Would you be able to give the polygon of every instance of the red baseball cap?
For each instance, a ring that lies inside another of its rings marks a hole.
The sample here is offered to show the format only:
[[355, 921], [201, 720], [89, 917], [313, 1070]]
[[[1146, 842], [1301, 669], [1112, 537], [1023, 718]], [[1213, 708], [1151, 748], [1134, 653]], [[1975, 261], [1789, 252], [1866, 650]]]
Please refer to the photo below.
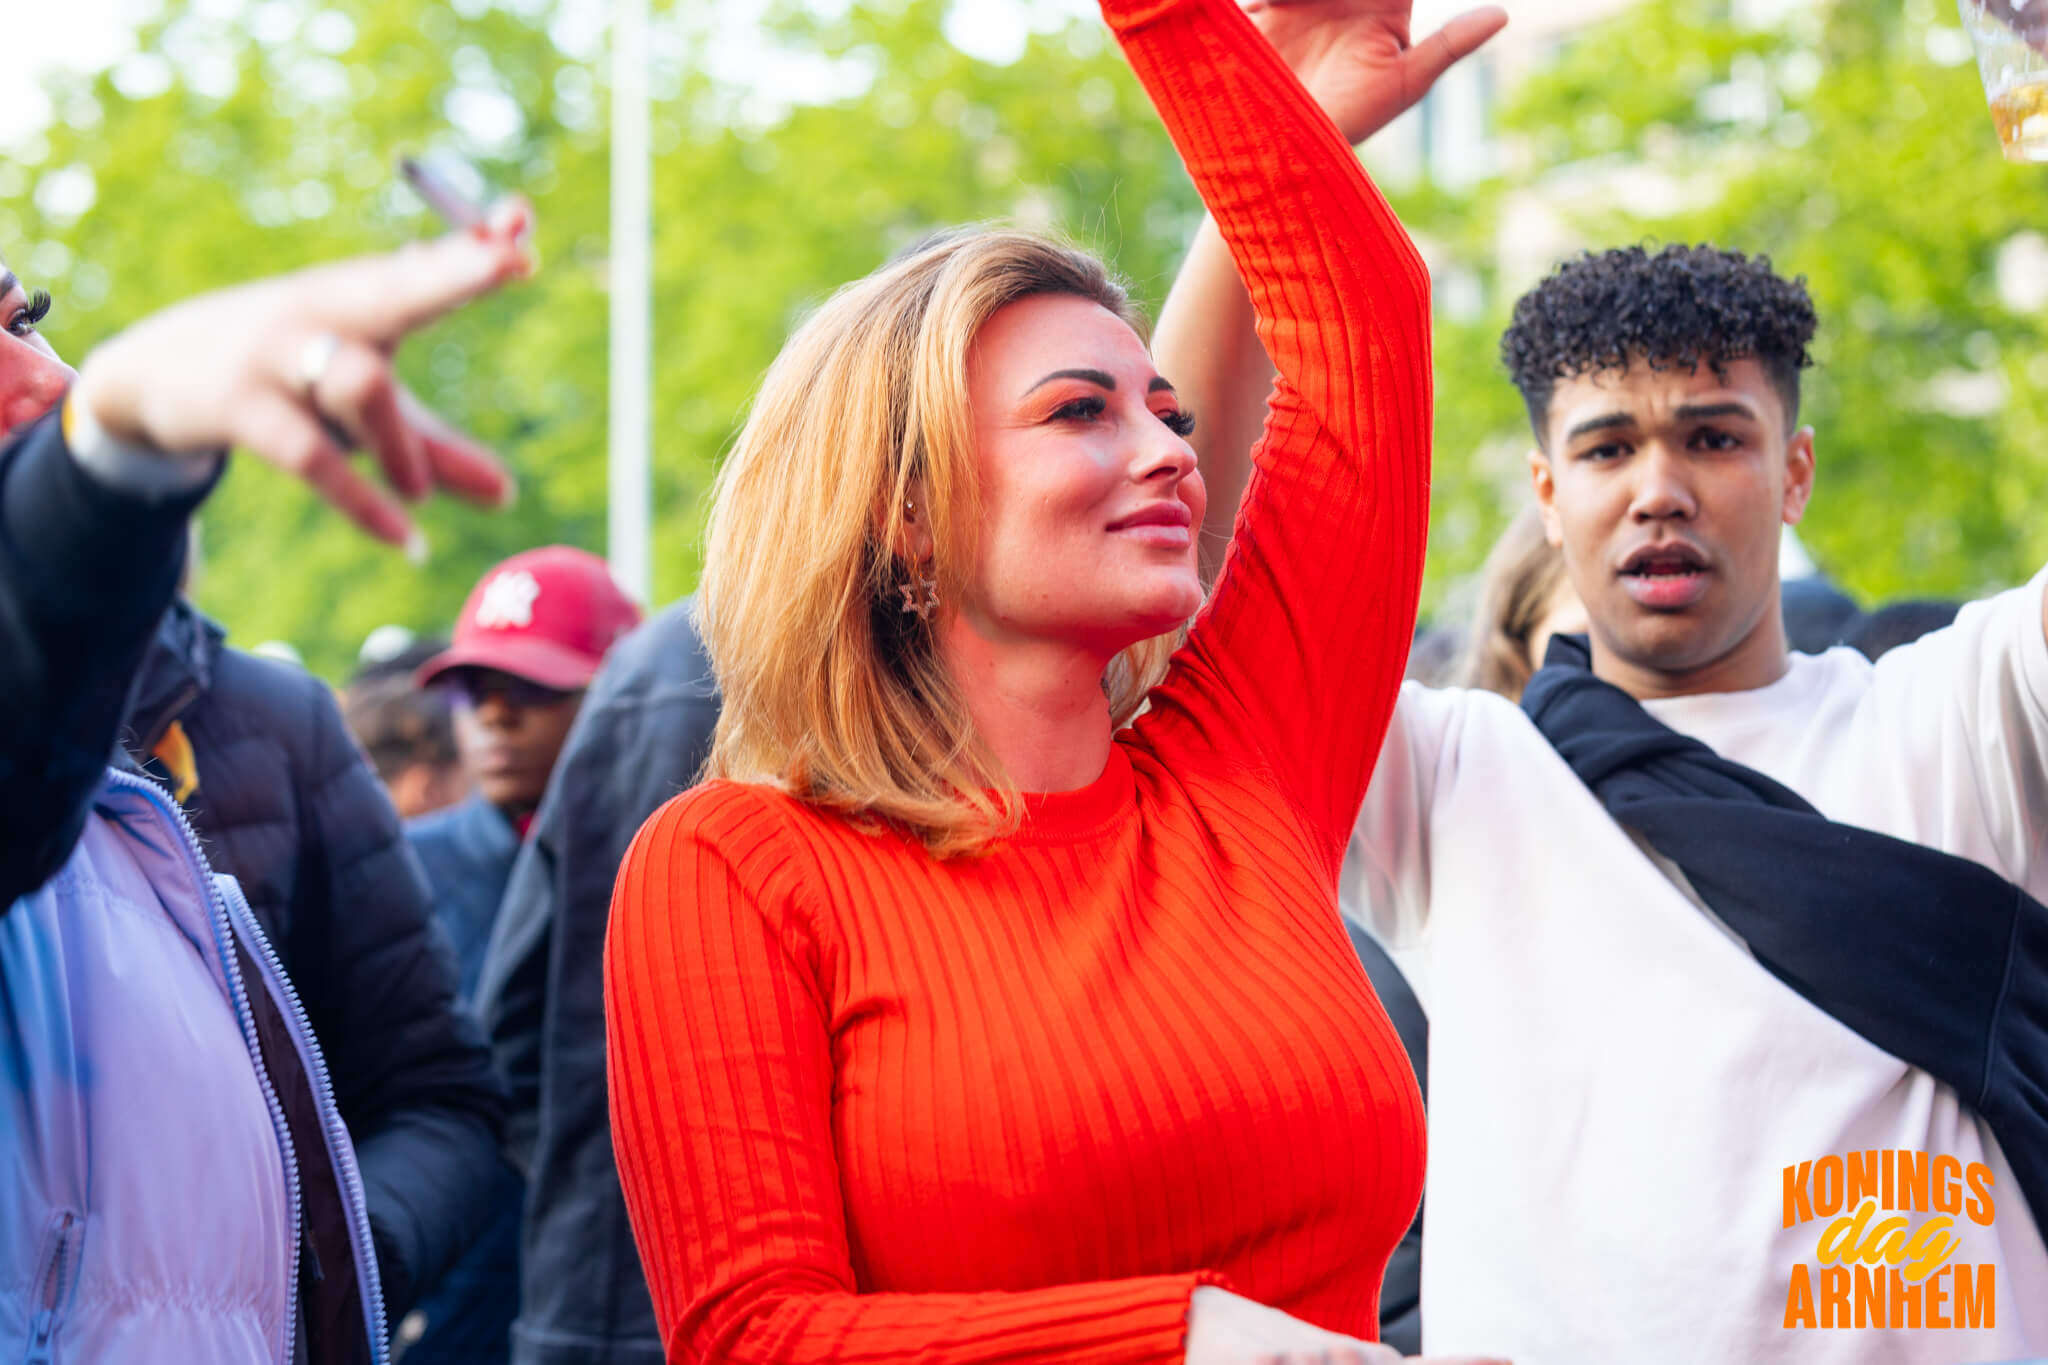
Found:
[[602, 558], [568, 546], [547, 546], [513, 556], [486, 573], [466, 601], [453, 632], [451, 647], [421, 665], [414, 679], [424, 688], [453, 670], [472, 667], [496, 670], [557, 691], [573, 691], [588, 687], [613, 643], [641, 621], [641, 611], [615, 582]]

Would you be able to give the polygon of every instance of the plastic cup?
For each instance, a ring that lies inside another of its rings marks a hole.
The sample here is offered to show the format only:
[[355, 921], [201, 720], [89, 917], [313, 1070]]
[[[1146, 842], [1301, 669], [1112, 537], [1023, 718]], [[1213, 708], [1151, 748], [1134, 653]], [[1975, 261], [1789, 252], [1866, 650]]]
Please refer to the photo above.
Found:
[[1963, 26], [1972, 39], [1989, 108], [2006, 159], [2017, 162], [2048, 162], [2048, 0], [1958, 0]]

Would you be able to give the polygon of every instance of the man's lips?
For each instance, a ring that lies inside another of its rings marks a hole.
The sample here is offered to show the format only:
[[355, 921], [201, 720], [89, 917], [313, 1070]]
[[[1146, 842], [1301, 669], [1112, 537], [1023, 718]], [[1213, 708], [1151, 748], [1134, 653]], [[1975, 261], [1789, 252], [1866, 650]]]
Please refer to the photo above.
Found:
[[1625, 557], [1619, 572], [1625, 590], [1639, 605], [1655, 610], [1679, 610], [1696, 603], [1707, 589], [1710, 570], [1706, 555], [1685, 541], [1641, 545]]

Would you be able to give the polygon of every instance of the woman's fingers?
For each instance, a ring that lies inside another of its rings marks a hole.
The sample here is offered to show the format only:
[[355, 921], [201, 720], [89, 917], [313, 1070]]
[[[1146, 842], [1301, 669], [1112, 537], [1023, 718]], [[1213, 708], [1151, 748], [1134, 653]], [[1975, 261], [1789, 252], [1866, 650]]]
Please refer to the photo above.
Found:
[[1504, 28], [1509, 21], [1506, 11], [1496, 5], [1486, 5], [1455, 16], [1427, 38], [1413, 45], [1402, 60], [1407, 69], [1405, 84], [1410, 91], [1427, 91], [1449, 68], [1470, 55]]
[[419, 543], [417, 532], [406, 513], [351, 466], [345, 451], [308, 407], [274, 391], [264, 391], [248, 396], [237, 419], [236, 444], [256, 456], [300, 478], [312, 486], [318, 494], [370, 534], [393, 545], [411, 549]]
[[305, 279], [305, 314], [341, 333], [391, 350], [406, 335], [512, 280], [530, 275], [533, 264], [528, 241], [530, 212], [515, 200], [480, 227], [413, 244], [386, 255], [348, 261], [313, 271]]
[[200, 296], [135, 324], [89, 355], [71, 392], [112, 439], [180, 458], [235, 445], [308, 481], [320, 495], [375, 537], [418, 553], [424, 544], [404, 510], [347, 461], [350, 447], [372, 451], [391, 487], [406, 499], [423, 498], [438, 485], [479, 503], [502, 505], [511, 499], [511, 478], [488, 452], [435, 417], [401, 388], [392, 371], [391, 355], [409, 333], [514, 278], [531, 274], [530, 209], [513, 199], [476, 227], [379, 257], [363, 258]]
[[508, 506], [516, 496], [516, 482], [499, 460], [486, 448], [445, 421], [401, 385], [395, 385], [398, 406], [405, 423], [418, 438], [433, 483], [473, 502], [494, 507]]
[[1352, 1345], [1337, 1344], [1265, 1354], [1257, 1358], [1256, 1365], [1401, 1365], [1402, 1359], [1393, 1349], [1373, 1344], [1360, 1343]]
[[308, 350], [317, 353], [323, 344], [331, 349], [320, 373], [311, 380], [307, 396], [316, 415], [344, 436], [349, 448], [371, 451], [383, 468], [387, 481], [402, 497], [416, 501], [428, 495], [434, 483], [422, 442], [406, 419], [389, 359], [380, 351], [360, 343], [341, 341], [328, 332], [308, 341]]

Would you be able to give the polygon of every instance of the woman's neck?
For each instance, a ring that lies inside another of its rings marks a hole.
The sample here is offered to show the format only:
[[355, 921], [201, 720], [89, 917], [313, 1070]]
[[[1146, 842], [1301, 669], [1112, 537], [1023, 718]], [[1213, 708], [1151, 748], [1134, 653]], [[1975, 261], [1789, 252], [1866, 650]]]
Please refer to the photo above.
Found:
[[1108, 661], [1091, 650], [1052, 641], [991, 641], [955, 617], [941, 632], [940, 653], [961, 693], [976, 730], [1019, 791], [1062, 792], [1085, 787], [1100, 778], [1109, 757], [1112, 731], [1108, 702], [1100, 683]]

